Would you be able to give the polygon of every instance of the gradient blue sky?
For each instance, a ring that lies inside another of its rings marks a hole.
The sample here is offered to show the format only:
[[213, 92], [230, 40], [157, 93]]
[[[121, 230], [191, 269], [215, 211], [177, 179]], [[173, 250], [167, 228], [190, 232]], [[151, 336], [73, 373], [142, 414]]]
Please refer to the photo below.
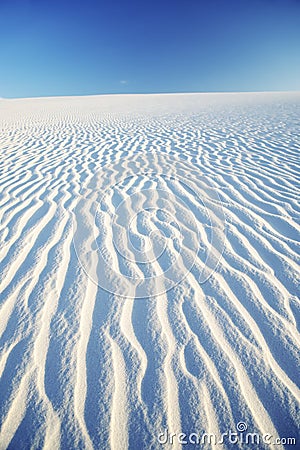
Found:
[[300, 0], [173, 0], [131, 1], [111, 0], [61, 1], [55, 0], [0, 0], [0, 97], [19, 97], [113, 93], [217, 91], [294, 90], [300, 90]]

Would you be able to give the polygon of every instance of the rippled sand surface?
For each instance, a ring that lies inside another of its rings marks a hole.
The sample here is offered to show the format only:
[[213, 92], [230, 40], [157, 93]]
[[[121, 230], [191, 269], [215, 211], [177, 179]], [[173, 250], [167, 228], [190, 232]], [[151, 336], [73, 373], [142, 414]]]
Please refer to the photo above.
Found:
[[[203, 94], [104, 96], [10, 100], [0, 100], [0, 238], [0, 449], [122, 449], [197, 448], [191, 443], [181, 444], [178, 433], [219, 436], [228, 431], [272, 436], [270, 442], [260, 442], [259, 448], [274, 448], [270, 443], [289, 437], [299, 437], [299, 333], [300, 321], [299, 278], [300, 94], [264, 94]], [[232, 445], [226, 438], [216, 447], [226, 449], [251, 448], [240, 441]], [[200, 448], [212, 448], [206, 441]], [[176, 433], [172, 444], [168, 436]], [[162, 443], [167, 432], [168, 442]]]

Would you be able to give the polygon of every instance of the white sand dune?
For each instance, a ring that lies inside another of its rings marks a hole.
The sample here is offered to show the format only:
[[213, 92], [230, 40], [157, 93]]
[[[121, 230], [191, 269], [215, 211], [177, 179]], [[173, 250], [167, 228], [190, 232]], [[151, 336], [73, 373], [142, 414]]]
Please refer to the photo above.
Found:
[[[275, 448], [290, 448], [287, 438], [299, 439], [292, 448], [300, 447], [299, 424], [300, 303], [299, 298], [300, 186], [299, 93], [263, 93], [259, 94], [200, 94], [105, 96], [0, 100], [1, 152], [0, 175], [0, 237], [0, 449], [168, 449], [187, 448], [259, 449]], [[208, 433], [220, 440], [222, 433], [238, 433], [236, 437], [226, 435], [216, 447], [209, 444]], [[257, 446], [242, 441], [248, 433], [256, 433]], [[198, 446], [188, 441], [197, 437], [205, 439]], [[163, 444], [167, 429], [169, 441]]]

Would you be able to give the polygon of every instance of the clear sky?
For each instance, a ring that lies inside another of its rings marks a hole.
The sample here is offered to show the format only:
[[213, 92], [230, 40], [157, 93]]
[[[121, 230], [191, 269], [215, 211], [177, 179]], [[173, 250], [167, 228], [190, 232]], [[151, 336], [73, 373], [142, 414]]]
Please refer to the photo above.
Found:
[[79, 95], [109, 93], [233, 91], [280, 90], [300, 90], [300, 0], [90, 0], [0, 0], [0, 97], [22, 97], [60, 95]]

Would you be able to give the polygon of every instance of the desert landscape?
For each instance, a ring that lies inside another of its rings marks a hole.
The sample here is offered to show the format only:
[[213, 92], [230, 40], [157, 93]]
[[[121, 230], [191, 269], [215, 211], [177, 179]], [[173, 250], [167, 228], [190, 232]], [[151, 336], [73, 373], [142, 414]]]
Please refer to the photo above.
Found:
[[[296, 448], [299, 429], [299, 328], [300, 324], [299, 275], [300, 208], [299, 135], [300, 93], [202, 94], [88, 96], [0, 100], [1, 151], [0, 176], [0, 268], [0, 449], [88, 449], [269, 448]], [[254, 433], [260, 445], [241, 442], [247, 432]], [[233, 442], [230, 432], [238, 434]]]

